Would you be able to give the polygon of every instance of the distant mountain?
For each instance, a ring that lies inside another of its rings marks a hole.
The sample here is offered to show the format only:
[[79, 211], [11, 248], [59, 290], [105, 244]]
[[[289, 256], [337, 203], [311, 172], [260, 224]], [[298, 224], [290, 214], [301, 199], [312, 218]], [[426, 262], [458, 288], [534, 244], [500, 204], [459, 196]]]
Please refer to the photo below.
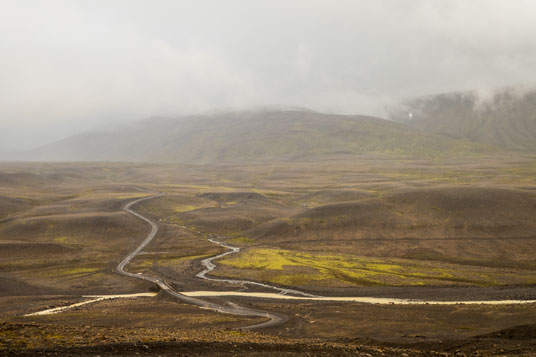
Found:
[[487, 100], [481, 100], [476, 93], [453, 93], [428, 96], [407, 101], [392, 110], [391, 119], [401, 123], [405, 123], [430, 133], [443, 135], [456, 139], [468, 140], [472, 142], [481, 143], [508, 150], [536, 152], [536, 90], [521, 95], [512, 90], [504, 90], [497, 93], [491, 98]]
[[76, 135], [27, 153], [23, 159], [44, 160], [94, 161], [149, 161], [195, 163], [204, 163], [220, 161], [269, 160], [311, 160], [364, 153], [376, 153], [418, 156], [433, 156], [463, 152], [475, 152], [485, 150], [483, 146], [436, 135], [428, 134], [407, 125], [367, 116], [350, 116], [325, 114], [302, 110], [264, 111], [258, 110], [183, 117], [175, 119], [154, 118], [110, 131], [92, 132]]

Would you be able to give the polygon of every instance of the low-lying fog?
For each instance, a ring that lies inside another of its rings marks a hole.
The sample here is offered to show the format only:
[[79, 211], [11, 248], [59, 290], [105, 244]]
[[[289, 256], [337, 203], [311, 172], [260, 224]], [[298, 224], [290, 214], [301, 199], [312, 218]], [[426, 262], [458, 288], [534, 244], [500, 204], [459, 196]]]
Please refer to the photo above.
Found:
[[530, 88], [534, 86], [536, 62], [535, 23], [536, 2], [487, 0], [393, 0], [381, 1], [329, 0], [261, 1], [143, 1], [139, 0], [97, 1], [53, 0], [44, 2], [8, 0], [0, 4], [0, 151], [28, 149], [63, 138], [74, 133], [141, 120], [154, 115], [173, 117], [225, 108], [238, 108], [279, 105], [304, 107], [324, 112], [361, 114], [387, 117], [385, 108], [405, 98], [443, 92], [475, 90], [488, 96], [494, 89], [507, 86]]

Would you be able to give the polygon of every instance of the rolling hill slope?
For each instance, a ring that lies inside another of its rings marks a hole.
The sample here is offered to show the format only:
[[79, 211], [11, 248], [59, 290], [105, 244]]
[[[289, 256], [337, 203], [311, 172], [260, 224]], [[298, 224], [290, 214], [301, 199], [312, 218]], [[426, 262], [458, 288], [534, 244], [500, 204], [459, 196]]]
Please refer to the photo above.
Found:
[[531, 190], [478, 186], [445, 185], [431, 188], [403, 189], [375, 198], [363, 196], [357, 200], [340, 202], [335, 196], [333, 202], [313, 207], [295, 215], [266, 222], [244, 232], [245, 236], [254, 240], [258, 245], [289, 249], [324, 252], [351, 253], [361, 256], [441, 261], [473, 265], [515, 267], [535, 270], [536, 265], [531, 257], [536, 253], [535, 240], [536, 224], [532, 218], [536, 212], [536, 196]]
[[223, 161], [273, 160], [313, 160], [341, 156], [349, 156], [364, 153], [377, 153], [419, 156], [433, 156], [464, 152], [475, 152], [486, 150], [484, 146], [427, 133], [406, 125], [372, 117], [335, 115], [296, 110], [280, 111], [247, 111], [185, 117], [174, 119], [155, 118], [112, 131], [87, 133], [70, 137], [61, 141], [45, 146], [26, 154], [25, 159], [83, 161], [146, 161], [200, 163]]

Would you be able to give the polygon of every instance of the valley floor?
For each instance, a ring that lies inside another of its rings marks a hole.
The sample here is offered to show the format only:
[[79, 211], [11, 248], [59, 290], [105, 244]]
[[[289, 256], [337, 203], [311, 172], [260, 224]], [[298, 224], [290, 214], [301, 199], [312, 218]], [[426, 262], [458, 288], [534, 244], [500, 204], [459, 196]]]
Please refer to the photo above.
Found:
[[153, 192], [164, 192], [164, 196], [135, 205], [134, 209], [160, 224], [157, 236], [125, 269], [131, 272], [161, 277], [177, 291], [274, 291], [266, 288], [198, 279], [203, 259], [226, 251], [206, 238], [215, 237], [241, 249], [214, 262], [218, 267], [209, 273], [212, 278], [246, 279], [327, 296], [364, 296], [438, 300], [536, 300], [536, 221], [536, 168], [532, 157], [506, 156], [425, 161], [362, 157], [358, 162], [293, 163], [205, 166], [118, 164], [0, 164], [0, 355], [133, 355], [349, 355], [515, 355], [536, 353], [536, 305], [378, 305], [349, 302], [254, 299], [239, 296], [202, 298], [223, 305], [231, 303], [286, 315], [289, 319], [282, 325], [252, 332], [240, 328], [261, 322], [264, 318], [220, 314], [181, 303], [161, 292], [157, 296], [99, 301], [53, 315], [23, 317], [28, 313], [84, 301], [86, 296], [157, 291], [152, 283], [121, 276], [113, 271], [120, 260], [135, 248], [150, 231], [147, 224], [123, 211], [124, 204]]

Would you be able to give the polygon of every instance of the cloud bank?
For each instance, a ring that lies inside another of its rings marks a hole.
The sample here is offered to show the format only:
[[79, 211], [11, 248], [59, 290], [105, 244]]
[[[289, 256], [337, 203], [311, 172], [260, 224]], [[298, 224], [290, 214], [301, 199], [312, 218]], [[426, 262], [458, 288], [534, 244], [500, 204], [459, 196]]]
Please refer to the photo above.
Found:
[[476, 89], [484, 92], [503, 86], [534, 86], [536, 62], [536, 2], [527, 0], [500, 1], [496, 0], [336, 0], [277, 0], [177, 1], [121, 0], [111, 1], [41, 0], [3, 0], [0, 4], [0, 149], [20, 149], [39, 145], [79, 131], [138, 120], [154, 115], [172, 116], [220, 109], [278, 105], [298, 106], [330, 112], [384, 115], [383, 107], [402, 98], [447, 91]]

